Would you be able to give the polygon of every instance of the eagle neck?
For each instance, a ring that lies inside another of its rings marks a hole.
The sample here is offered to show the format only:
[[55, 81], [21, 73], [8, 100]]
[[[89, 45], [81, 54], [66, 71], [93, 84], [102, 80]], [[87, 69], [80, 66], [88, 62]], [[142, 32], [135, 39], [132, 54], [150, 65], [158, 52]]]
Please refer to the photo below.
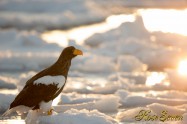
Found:
[[67, 78], [68, 72], [71, 65], [71, 59], [67, 60], [69, 59], [63, 59], [60, 61], [59, 59], [54, 65], [56, 71], [57, 69], [58, 73], [59, 73]]

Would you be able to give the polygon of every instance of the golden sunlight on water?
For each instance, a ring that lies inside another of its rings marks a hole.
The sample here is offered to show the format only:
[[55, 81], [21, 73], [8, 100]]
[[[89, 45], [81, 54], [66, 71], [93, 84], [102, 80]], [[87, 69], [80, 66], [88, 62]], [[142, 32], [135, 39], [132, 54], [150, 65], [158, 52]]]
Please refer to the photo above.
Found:
[[140, 15], [142, 15], [145, 27], [150, 31], [160, 31], [164, 32], [175, 33], [185, 35], [187, 36], [187, 9], [183, 10], [165, 9], [142, 9], [137, 12], [140, 13]]
[[160, 83], [165, 83], [165, 84], [165, 85], [169, 85], [170, 84], [166, 84], [166, 82], [163, 81], [166, 79], [166, 74], [162, 72], [151, 72], [148, 76], [146, 81], [146, 85], [149, 86], [153, 86]]
[[178, 73], [181, 75], [187, 76], [187, 59], [180, 61], [178, 67]]
[[105, 22], [91, 25], [87, 26], [83, 26], [68, 30], [64, 31], [58, 30], [50, 31], [45, 33], [41, 36], [43, 40], [47, 41], [49, 43], [57, 43], [61, 46], [67, 46], [68, 42], [68, 40], [74, 40], [77, 42], [75, 43], [81, 44], [89, 37], [96, 33], [102, 33], [118, 27], [123, 23], [126, 22], [131, 22], [135, 21], [135, 16], [133, 15], [112, 15], [107, 18]]

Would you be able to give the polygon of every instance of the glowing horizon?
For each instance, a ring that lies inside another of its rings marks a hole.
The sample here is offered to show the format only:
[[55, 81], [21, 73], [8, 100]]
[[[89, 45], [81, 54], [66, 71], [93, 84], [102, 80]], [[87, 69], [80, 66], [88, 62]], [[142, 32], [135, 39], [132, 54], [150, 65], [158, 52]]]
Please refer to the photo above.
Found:
[[183, 10], [167, 9], [142, 9], [137, 12], [142, 16], [146, 29], [152, 32], [157, 31], [161, 31], [167, 33], [174, 33], [183, 35], [187, 36], [187, 9]]

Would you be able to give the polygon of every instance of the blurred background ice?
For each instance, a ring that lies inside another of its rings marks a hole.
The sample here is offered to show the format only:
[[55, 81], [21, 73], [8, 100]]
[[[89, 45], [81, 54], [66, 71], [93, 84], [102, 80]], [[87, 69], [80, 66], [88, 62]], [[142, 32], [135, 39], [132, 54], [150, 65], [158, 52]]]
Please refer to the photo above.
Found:
[[[74, 59], [69, 73], [68, 82], [62, 94], [53, 102], [54, 108], [57, 114], [50, 118], [43, 116], [37, 118], [40, 123], [46, 123], [83, 124], [87, 120], [92, 124], [98, 123], [103, 124], [111, 124], [136, 123], [134, 118], [141, 109], [151, 110], [158, 115], [162, 110], [166, 110], [173, 114], [178, 114], [183, 115], [183, 121], [178, 123], [183, 123], [187, 122], [187, 43], [187, 0], [181, 0], [109, 0], [105, 1], [97, 0], [31, 0], [1, 0], [0, 3], [0, 113], [4, 112], [28, 79], [41, 70], [53, 64], [65, 46], [72, 45], [84, 51], [84, 56]], [[6, 119], [1, 118], [0, 123], [5, 123], [9, 124], [14, 123], [26, 123], [22, 120], [27, 116], [20, 117], [16, 114]], [[31, 123], [32, 112], [26, 118], [27, 123]]]

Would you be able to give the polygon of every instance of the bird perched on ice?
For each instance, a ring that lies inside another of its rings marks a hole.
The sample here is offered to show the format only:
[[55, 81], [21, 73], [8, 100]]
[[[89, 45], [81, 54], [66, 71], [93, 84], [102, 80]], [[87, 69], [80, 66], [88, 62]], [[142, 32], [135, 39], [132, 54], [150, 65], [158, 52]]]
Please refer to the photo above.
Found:
[[51, 106], [54, 99], [60, 94], [64, 87], [66, 82], [69, 69], [71, 64], [71, 60], [76, 56], [79, 55], [83, 55], [82, 51], [74, 48], [75, 47], [71, 46], [64, 49], [61, 54], [57, 61], [54, 64], [40, 72], [27, 81], [26, 84], [20, 93], [16, 96], [15, 100], [11, 103], [10, 108], [2, 115], [5, 116], [15, 111], [27, 111], [32, 109], [33, 110], [42, 110], [43, 112], [47, 112], [48, 116], [52, 114], [52, 110]]

